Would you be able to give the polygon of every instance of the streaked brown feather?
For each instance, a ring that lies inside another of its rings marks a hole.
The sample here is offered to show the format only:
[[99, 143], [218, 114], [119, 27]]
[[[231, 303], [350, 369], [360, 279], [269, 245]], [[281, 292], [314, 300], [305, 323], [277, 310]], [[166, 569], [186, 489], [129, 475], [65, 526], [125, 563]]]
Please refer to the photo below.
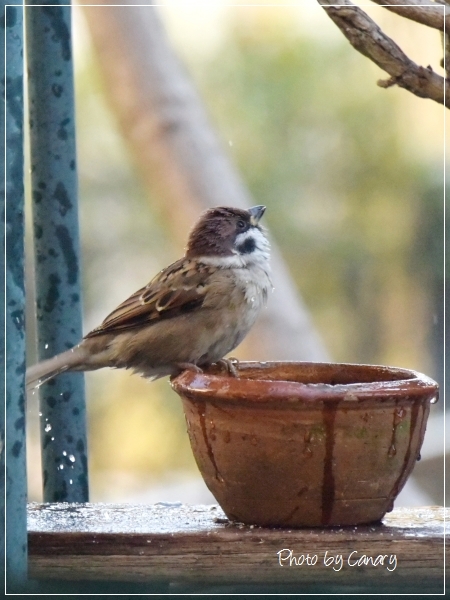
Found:
[[150, 283], [133, 294], [108, 315], [99, 327], [93, 330], [85, 336], [87, 338], [129, 329], [148, 323], [188, 312], [202, 305], [208, 289], [208, 278], [215, 270], [213, 266], [195, 264], [191, 259], [183, 258], [164, 269], [153, 278]]

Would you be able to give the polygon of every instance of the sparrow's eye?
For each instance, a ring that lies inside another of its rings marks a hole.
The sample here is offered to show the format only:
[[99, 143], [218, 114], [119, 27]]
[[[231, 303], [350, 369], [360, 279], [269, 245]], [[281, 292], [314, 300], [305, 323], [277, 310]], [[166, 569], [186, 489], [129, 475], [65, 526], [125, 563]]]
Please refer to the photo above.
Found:
[[238, 230], [239, 229], [243, 229], [247, 226], [246, 225], [245, 221], [241, 220], [240, 219], [237, 223]]

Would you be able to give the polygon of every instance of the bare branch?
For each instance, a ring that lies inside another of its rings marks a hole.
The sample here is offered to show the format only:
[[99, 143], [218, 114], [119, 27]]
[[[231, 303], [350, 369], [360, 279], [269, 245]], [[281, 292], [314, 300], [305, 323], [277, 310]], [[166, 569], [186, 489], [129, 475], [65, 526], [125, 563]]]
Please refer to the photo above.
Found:
[[447, 32], [445, 35], [441, 32], [441, 39], [444, 53], [444, 57], [441, 61], [441, 66], [446, 69], [446, 73], [448, 80], [450, 77], [450, 36]]
[[396, 43], [384, 33], [372, 19], [363, 11], [348, 0], [318, 0], [329, 16], [339, 28], [355, 49], [370, 59], [391, 76], [388, 80], [377, 82], [382, 87], [399, 86], [422, 98], [429, 98], [450, 108], [450, 83], [433, 71], [431, 67], [421, 67], [408, 58]]
[[444, 31], [444, 14], [445, 16], [445, 24], [447, 31], [450, 31], [450, 10], [444, 6], [430, 6], [430, 0], [371, 0], [375, 3], [383, 6], [387, 9], [401, 16], [430, 27]]
[[[444, 53], [444, 57], [441, 61], [441, 66], [446, 69], [446, 74], [447, 78], [450, 78], [450, 27], [446, 26], [446, 33], [441, 32], [441, 40]], [[447, 11], [447, 6], [450, 6], [450, 0], [433, 0], [437, 3], [445, 6]]]

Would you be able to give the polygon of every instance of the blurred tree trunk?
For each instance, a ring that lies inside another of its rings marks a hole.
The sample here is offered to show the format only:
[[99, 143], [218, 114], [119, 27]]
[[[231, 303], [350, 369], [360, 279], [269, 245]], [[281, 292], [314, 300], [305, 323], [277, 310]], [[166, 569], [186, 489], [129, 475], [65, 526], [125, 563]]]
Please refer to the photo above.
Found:
[[[121, 129], [130, 146], [147, 186], [154, 192], [161, 209], [165, 214], [174, 239], [184, 244], [188, 231], [203, 210], [216, 205], [247, 207], [259, 203], [251, 198], [210, 124], [201, 100], [182, 65], [173, 51], [154, 7], [148, 6], [129, 6], [110, 6], [111, 0], [97, 5], [85, 6], [84, 11], [108, 90], [109, 99], [118, 118]], [[328, 360], [327, 353], [296, 290], [278, 250], [272, 242], [273, 249], [272, 260], [274, 292], [254, 329], [247, 339], [248, 345], [239, 355], [254, 359]], [[277, 208], [268, 206], [269, 212]], [[248, 350], [252, 346], [251, 357]]]

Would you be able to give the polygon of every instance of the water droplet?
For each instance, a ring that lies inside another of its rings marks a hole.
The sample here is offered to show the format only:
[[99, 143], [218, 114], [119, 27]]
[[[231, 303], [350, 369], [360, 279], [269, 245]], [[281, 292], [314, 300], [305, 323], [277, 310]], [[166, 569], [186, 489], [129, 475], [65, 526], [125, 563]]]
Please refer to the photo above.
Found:
[[69, 454], [69, 459], [71, 462], [75, 462], [76, 460], [75, 456], [71, 454], [70, 456]]
[[54, 441], [55, 438], [53, 437], [51, 437], [51, 441]]
[[434, 404], [438, 402], [438, 398], [439, 397], [435, 396], [430, 400], [430, 404]]
[[47, 342], [44, 347], [46, 349], [48, 349], [49, 345]]
[[63, 470], [64, 469], [64, 465], [62, 464], [59, 465], [60, 470]]
[[313, 435], [310, 431], [306, 431], [304, 435], [304, 439], [305, 445], [303, 451], [303, 456], [306, 458], [311, 458], [313, 453], [312, 452], [312, 448], [311, 450], [310, 444], [313, 440], [314, 439]]
[[406, 414], [406, 410], [402, 407], [398, 407], [394, 412], [394, 427], [396, 427], [399, 423], [405, 416]]
[[388, 455], [390, 457], [392, 457], [396, 455], [396, 449], [394, 444], [391, 444], [390, 448], [389, 446]]
[[73, 484], [73, 480], [71, 478], [69, 481], [70, 486], [71, 485]]
[[[39, 412], [39, 416], [42, 417], [43, 416], [42, 412]], [[34, 393], [34, 392], [33, 391], [33, 393]]]
[[49, 432], [52, 428], [53, 427], [49, 424], [47, 424], [44, 429], [45, 432]]
[[66, 456], [67, 456], [67, 452], [65, 451], [63, 451], [63, 455]]

